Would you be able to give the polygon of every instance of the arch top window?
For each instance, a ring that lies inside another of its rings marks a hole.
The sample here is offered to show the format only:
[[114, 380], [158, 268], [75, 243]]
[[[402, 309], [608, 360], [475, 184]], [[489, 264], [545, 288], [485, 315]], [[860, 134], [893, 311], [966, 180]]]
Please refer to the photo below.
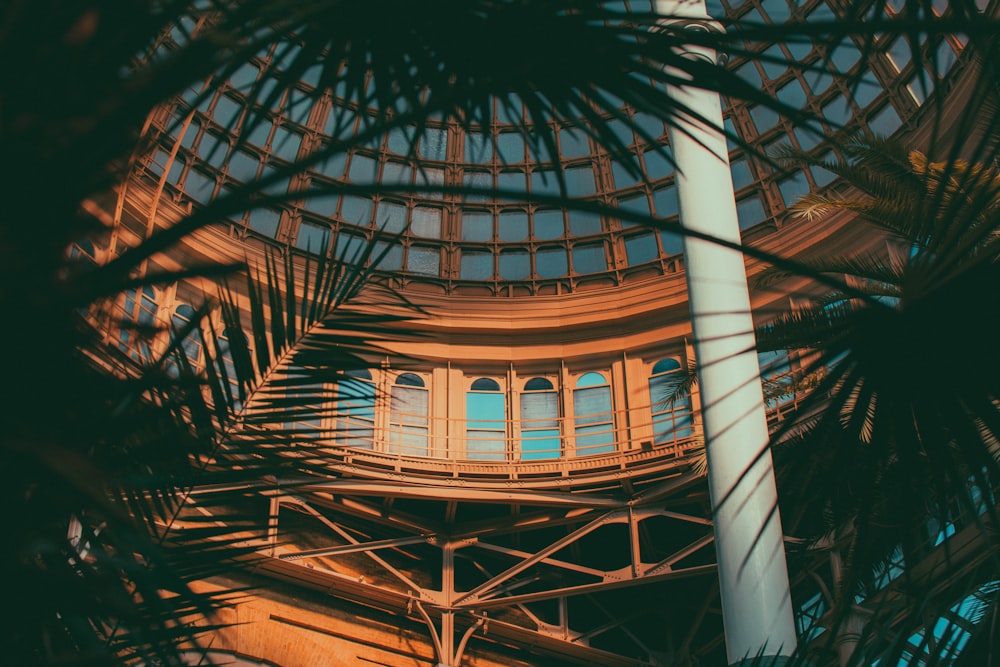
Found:
[[428, 456], [429, 408], [428, 392], [423, 378], [413, 373], [402, 373], [396, 379], [390, 391], [390, 413], [387, 452], [413, 456]]
[[506, 456], [507, 421], [506, 416], [506, 397], [502, 390], [499, 382], [491, 378], [478, 378], [472, 382], [466, 396], [466, 446], [468, 458], [478, 460], [503, 460]]
[[679, 361], [673, 358], [666, 358], [659, 361], [653, 366], [652, 375], [656, 375], [680, 369], [681, 365]]
[[374, 441], [375, 408], [376, 392], [371, 373], [368, 369], [356, 369], [345, 371], [347, 378], [339, 383], [336, 432], [335, 436], [338, 443], [344, 446], [372, 450]]
[[602, 374], [595, 372], [588, 372], [578, 378], [576, 385], [577, 388], [582, 388], [598, 386], [608, 384]]
[[502, 389], [496, 380], [489, 378], [480, 378], [473, 381], [471, 387], [472, 391], [499, 391]]
[[615, 446], [614, 419], [612, 404], [611, 388], [603, 374], [596, 372], [586, 372], [578, 378], [573, 393], [574, 429], [576, 440], [576, 455], [581, 456], [590, 454], [607, 453], [613, 451]]
[[524, 391], [520, 396], [520, 452], [522, 460], [536, 460], [558, 458], [562, 455], [559, 420], [559, 405], [558, 394], [549, 378], [535, 377], [525, 381]]
[[425, 386], [424, 380], [418, 375], [411, 373], [403, 373], [397, 377], [395, 384], [403, 386], [421, 387]]
[[197, 331], [197, 311], [190, 305], [182, 303], [177, 306], [171, 319], [172, 327], [176, 335], [184, 334], [184, 338], [181, 343], [181, 347], [190, 363], [195, 366], [201, 362], [201, 347]]
[[525, 391], [551, 390], [554, 389], [552, 382], [549, 379], [540, 377], [530, 379], [526, 382], [524, 387]]
[[675, 358], [665, 358], [658, 361], [653, 365], [649, 380], [649, 387], [655, 444], [661, 444], [692, 436], [693, 432], [693, 406], [689, 393], [677, 391], [687, 377], [681, 372], [682, 364]]

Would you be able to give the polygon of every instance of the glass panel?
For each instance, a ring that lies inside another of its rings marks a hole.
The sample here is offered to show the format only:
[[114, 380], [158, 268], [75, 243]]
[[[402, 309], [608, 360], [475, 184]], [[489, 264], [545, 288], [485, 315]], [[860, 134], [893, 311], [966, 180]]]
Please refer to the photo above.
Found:
[[487, 136], [467, 133], [465, 137], [465, 161], [475, 163], [488, 163], [492, 160], [493, 148], [491, 139]]
[[683, 380], [684, 376], [680, 372], [680, 363], [673, 359], [663, 359], [653, 367], [649, 385], [654, 435], [654, 444], [662, 444], [693, 435], [692, 401], [689, 395], [677, 396], [677, 383]]
[[280, 216], [276, 211], [265, 209], [254, 209], [249, 216], [249, 226], [256, 231], [268, 236], [274, 237], [278, 227]]
[[630, 237], [625, 240], [626, 252], [627, 259], [630, 266], [641, 264], [652, 261], [658, 256], [658, 250], [655, 238], [652, 234], [642, 234], [644, 235]]
[[390, 426], [389, 439], [387, 452], [415, 456], [427, 456], [427, 424], [428, 392], [423, 389], [396, 384], [392, 387], [390, 395]]
[[471, 387], [472, 391], [500, 391], [500, 385], [496, 380], [489, 378], [479, 378], [472, 382]]
[[329, 247], [331, 236], [331, 230], [324, 226], [315, 225], [304, 222], [300, 225], [295, 245], [299, 248], [305, 250], [315, 253], [324, 254]]
[[524, 241], [528, 236], [528, 218], [527, 213], [520, 211], [508, 211], [500, 213], [498, 223], [498, 233], [500, 240], [510, 242]]
[[745, 229], [763, 221], [765, 217], [763, 206], [759, 198], [755, 196], [737, 202], [737, 212], [740, 228]]
[[440, 238], [441, 232], [441, 209], [418, 207], [414, 209], [412, 216], [411, 230], [414, 235], [430, 238]]
[[[339, 401], [337, 405], [336, 436], [337, 443], [343, 446], [372, 450], [374, 441], [375, 404], [375, 387], [367, 371], [358, 371], [356, 376], [343, 381], [338, 388]], [[359, 375], [364, 372], [368, 377]]]
[[251, 181], [255, 179], [259, 165], [258, 159], [254, 156], [249, 155], [240, 151], [232, 155], [229, 161], [228, 169], [231, 176], [236, 179], [243, 182]]
[[326, 195], [324, 196], [312, 197], [306, 200], [305, 205], [306, 210], [316, 213], [325, 217], [333, 217], [335, 213], [341, 197], [334, 195]]
[[351, 196], [344, 196], [341, 212], [341, 218], [346, 222], [359, 226], [365, 227], [369, 225], [372, 209], [372, 202], [368, 199]]
[[601, 218], [599, 214], [589, 212], [571, 211], [569, 214], [569, 221], [570, 231], [573, 235], [582, 236], [601, 233], [602, 229]]
[[342, 230], [337, 235], [335, 249], [335, 256], [344, 258], [349, 262], [359, 261], [363, 254], [366, 244], [365, 237], [347, 233]]
[[573, 269], [575, 273], [582, 274], [593, 273], [607, 270], [607, 261], [603, 244], [597, 245], [584, 245], [576, 246], [572, 249]]
[[644, 155], [646, 167], [646, 174], [649, 179], [654, 180], [667, 176], [674, 172], [674, 167], [670, 161], [669, 157], [664, 150], [648, 150]]
[[185, 191], [191, 198], [201, 203], [208, 203], [212, 198], [215, 187], [215, 180], [204, 175], [193, 169], [189, 173], [185, 185]]
[[437, 276], [440, 272], [440, 253], [437, 249], [415, 246], [410, 248], [407, 257], [407, 270], [420, 274]]
[[[537, 460], [559, 458], [561, 445], [558, 419], [558, 394], [553, 391], [521, 394], [520, 415], [521, 437], [520, 451], [522, 460]], [[545, 379], [533, 379], [528, 382], [526, 388], [537, 380], [541, 380], [551, 388], [551, 383]]]
[[381, 183], [385, 185], [409, 185], [411, 178], [411, 170], [409, 166], [394, 162], [386, 162], [383, 171]]
[[375, 218], [377, 226], [387, 232], [395, 234], [403, 231], [406, 226], [406, 219], [407, 211], [404, 205], [384, 201], [379, 203], [376, 211]]
[[590, 195], [596, 193], [596, 188], [592, 168], [588, 167], [579, 167], [565, 170], [564, 175], [566, 180], [567, 194], [572, 197], [581, 197]]
[[530, 256], [527, 251], [519, 250], [512, 251], [501, 251], [499, 258], [499, 275], [502, 280], [521, 280], [530, 277]]
[[671, 186], [654, 191], [653, 196], [653, 201], [656, 212], [656, 216], [660, 218], [666, 218], [678, 214], [678, 204], [676, 192], [676, 188], [672, 184]]
[[589, 140], [583, 131], [563, 129], [559, 133], [559, 139], [562, 156], [569, 158], [582, 157], [590, 154]]
[[420, 155], [425, 158], [433, 160], [444, 160], [446, 156], [447, 142], [447, 130], [432, 128], [427, 128], [420, 142], [419, 149]]
[[564, 228], [563, 215], [561, 211], [536, 211], [533, 216], [533, 227], [535, 239], [544, 240], [559, 238], [564, 235]]
[[373, 261], [380, 257], [382, 258], [376, 262], [378, 268], [389, 271], [401, 269], [402, 265], [403, 250], [402, 246], [395, 244], [390, 245], [384, 242], [380, 242], [376, 244], [373, 256]]
[[498, 146], [498, 156], [503, 163], [512, 163], [521, 162], [524, 158], [524, 143], [523, 139], [519, 133], [511, 133], [500, 133], [497, 138]]
[[493, 254], [485, 252], [481, 252], [466, 250], [462, 250], [461, 254], [460, 269], [460, 278], [466, 280], [489, 280], [493, 278]]
[[539, 278], [555, 278], [565, 276], [568, 271], [567, 253], [565, 249], [560, 247], [552, 247], [550, 248], [542, 248], [536, 251], [536, 272]]
[[491, 214], [487, 213], [463, 212], [462, 217], [462, 240], [467, 241], [490, 241], [493, 237], [493, 219]]
[[551, 381], [545, 378], [532, 378], [526, 382], [524, 387], [525, 391], [543, 390], [548, 389], [553, 389], [553, 385]]
[[[585, 455], [609, 452], [614, 450], [614, 436], [612, 420], [610, 386], [598, 386], [574, 390], [573, 394], [575, 419], [576, 455]], [[580, 380], [582, 381], [589, 376], [599, 374], [589, 374]]]
[[352, 158], [349, 173], [349, 178], [352, 182], [364, 184], [369, 184], [375, 182], [377, 178], [377, 161], [364, 155], [355, 154]]
[[506, 443], [505, 396], [501, 393], [479, 393], [471, 391], [467, 393], [466, 410], [467, 427], [466, 432], [467, 457], [476, 460], [501, 460], [505, 458]]
[[301, 141], [301, 136], [296, 133], [288, 131], [282, 127], [275, 128], [274, 136], [272, 140], [272, 153], [283, 160], [291, 162], [295, 160], [298, 154]]

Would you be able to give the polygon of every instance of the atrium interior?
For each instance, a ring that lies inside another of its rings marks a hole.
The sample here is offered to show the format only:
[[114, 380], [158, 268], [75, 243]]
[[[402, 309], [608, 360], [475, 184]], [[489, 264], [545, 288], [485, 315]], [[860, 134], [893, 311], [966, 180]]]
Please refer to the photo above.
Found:
[[[249, 277], [188, 276], [176, 283], [134, 286], [94, 319], [124, 368], [177, 353], [167, 371], [208, 373], [214, 400], [240, 412], [238, 441], [296, 453], [302, 466], [222, 507], [211, 504], [213, 487], [192, 491], [187, 512], [230, 527], [249, 566], [194, 583], [198, 591], [250, 586], [220, 611], [206, 654], [221, 664], [307, 667], [311, 665], [637, 667], [728, 665], [712, 500], [707, 481], [703, 398], [678, 193], [685, 166], [674, 162], [675, 128], [630, 100], [616, 100], [600, 111], [608, 136], [546, 115], [548, 132], [526, 132], [540, 114], [533, 105], [494, 95], [466, 118], [443, 114], [382, 130], [373, 78], [326, 88], [323, 67], [295, 68], [304, 45], [291, 39], [274, 44], [155, 109], [143, 129], [150, 148], [135, 155], [124, 183], [94, 205], [114, 224], [110, 236], [75, 244], [74, 256], [100, 265], [257, 182], [251, 205], [223, 210], [224, 223], [204, 227], [146, 261], [143, 273], [172, 272], [195, 262], [247, 262]], [[977, 56], [965, 35], [936, 35], [920, 45], [935, 67], [914, 58], [906, 36], [825, 38], [747, 43], [725, 59], [726, 70], [778, 104], [722, 94], [723, 127], [739, 232], [755, 329], [810, 307], [831, 290], [812, 275], [775, 271], [768, 258], [876, 257], [902, 262], [912, 249], [844, 207], [813, 216], [794, 206], [809, 193], [858, 194], [833, 168], [849, 138], [870, 132], [923, 152], [950, 139], [935, 118], [957, 117], [976, 101]], [[844, 615], [838, 591], [847, 543], [836, 534], [824, 542], [797, 533], [797, 488], [775, 453], [792, 611], [798, 641], [816, 665], [850, 665], [843, 657], [870, 640], [865, 619], [878, 618], [880, 638], [914, 664], [949, 643], [957, 656], [974, 632], [973, 593], [991, 581], [976, 576], [989, 554], [972, 506], [929, 520], [924, 543], [891, 548]], [[800, 436], [803, 404], [816, 412], [816, 350], [763, 344], [757, 352], [768, 429], [791, 442]], [[832, 0], [721, 0], [708, 4], [714, 18], [768, 26], [842, 20], [846, 4]], [[345, 289], [339, 320], [309, 321], [306, 305], [336, 266], [352, 266], [358, 281]], [[905, 595], [913, 571], [935, 585], [917, 627], [908, 614], [883, 612]], [[165, 53], [180, 48], [210, 15], [182, 22], [154, 46]], [[326, 381], [296, 382], [313, 366], [335, 370]], [[725, 197], [728, 185], [702, 182], [699, 197]], [[142, 327], [173, 330], [174, 342], [142, 336]], [[270, 76], [296, 70], [297, 84], [275, 88]], [[288, 352], [266, 371], [267, 345]], [[621, 0], [613, 9], [646, 13], [636, 0]], [[997, 3], [982, 1], [979, 10], [996, 15]], [[906, 3], [888, 2], [889, 19]]]

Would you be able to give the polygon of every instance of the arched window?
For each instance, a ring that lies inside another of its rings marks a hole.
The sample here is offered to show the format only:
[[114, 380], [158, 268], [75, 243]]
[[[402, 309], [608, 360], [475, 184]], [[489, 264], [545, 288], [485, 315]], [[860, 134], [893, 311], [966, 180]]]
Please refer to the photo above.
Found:
[[473, 381], [466, 395], [466, 448], [468, 458], [478, 460], [504, 460], [506, 451], [506, 413], [505, 396], [496, 380], [488, 378], [480, 378]]
[[[245, 334], [237, 329], [228, 329], [218, 337], [217, 347], [219, 356], [215, 365], [221, 390], [229, 397], [233, 410], [239, 412], [242, 408], [243, 392], [237, 371], [237, 362], [243, 370], [242, 374], [249, 379], [251, 372], [251, 352]], [[235, 350], [231, 344], [231, 339], [237, 343]]]
[[794, 400], [794, 381], [791, 362], [787, 350], [758, 351], [758, 362], [760, 367], [762, 387], [766, 404], [768, 410], [773, 410], [790, 403]]
[[201, 362], [201, 342], [197, 328], [190, 325], [197, 316], [197, 311], [191, 306], [183, 303], [178, 305], [172, 317], [172, 327], [176, 335], [186, 332], [180, 345], [192, 366], [197, 367]]
[[545, 378], [536, 377], [528, 380], [520, 397], [520, 426], [521, 430], [520, 451], [522, 460], [535, 460], [557, 458], [561, 455], [559, 423], [558, 394], [555, 390], [551, 381]]
[[95, 248], [92, 242], [86, 239], [82, 239], [72, 244], [69, 250], [69, 256], [71, 260], [79, 262], [85, 266], [90, 267], [96, 266], [96, 253]]
[[152, 287], [147, 285], [134, 289], [130, 289], [125, 292], [123, 305], [122, 320], [118, 335], [118, 346], [137, 362], [151, 361], [151, 351], [149, 347], [149, 340], [155, 330], [155, 321], [157, 310], [157, 297], [156, 290]]
[[390, 419], [387, 449], [388, 453], [398, 453], [410, 456], [426, 456], [428, 452], [428, 392], [421, 377], [412, 373], [404, 373], [398, 376], [390, 392]]
[[365, 369], [346, 371], [347, 378], [338, 384], [338, 402], [336, 408], [337, 415], [335, 439], [340, 446], [368, 449], [373, 449], [375, 410], [375, 388], [370, 370]]
[[654, 439], [654, 444], [662, 444], [693, 435], [692, 406], [690, 394], [677, 395], [678, 385], [685, 379], [680, 362], [671, 358], [659, 360], [653, 367], [649, 381]]
[[321, 381], [313, 381], [315, 376], [311, 374], [307, 368], [296, 365], [290, 365], [283, 372], [285, 378], [290, 381], [303, 382], [287, 390], [285, 397], [291, 401], [287, 406], [287, 413], [291, 420], [285, 424], [286, 428], [293, 430], [296, 441], [305, 443], [313, 443], [329, 434], [324, 429], [323, 419], [321, 415], [323, 404], [322, 396], [325, 383]]
[[576, 455], [581, 456], [591, 454], [605, 453], [613, 451], [615, 441], [610, 386], [602, 374], [595, 372], [587, 372], [578, 379], [573, 394], [574, 416], [574, 426], [576, 445]]

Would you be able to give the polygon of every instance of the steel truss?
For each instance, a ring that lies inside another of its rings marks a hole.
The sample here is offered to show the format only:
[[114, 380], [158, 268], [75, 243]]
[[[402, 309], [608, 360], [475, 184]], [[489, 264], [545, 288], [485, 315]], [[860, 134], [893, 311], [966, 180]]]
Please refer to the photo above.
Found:
[[550, 490], [469, 483], [462, 487], [358, 477], [332, 479], [266, 492], [268, 517], [266, 534], [253, 537], [264, 557], [257, 566], [258, 573], [424, 622], [440, 666], [459, 667], [468, 648], [495, 642], [556, 661], [550, 664], [582, 664], [633, 667], [676, 664], [680, 655], [717, 648], [721, 634], [718, 610], [713, 529], [703, 475], [681, 464], [666, 477], [635, 490], [625, 475], [617, 490]]

